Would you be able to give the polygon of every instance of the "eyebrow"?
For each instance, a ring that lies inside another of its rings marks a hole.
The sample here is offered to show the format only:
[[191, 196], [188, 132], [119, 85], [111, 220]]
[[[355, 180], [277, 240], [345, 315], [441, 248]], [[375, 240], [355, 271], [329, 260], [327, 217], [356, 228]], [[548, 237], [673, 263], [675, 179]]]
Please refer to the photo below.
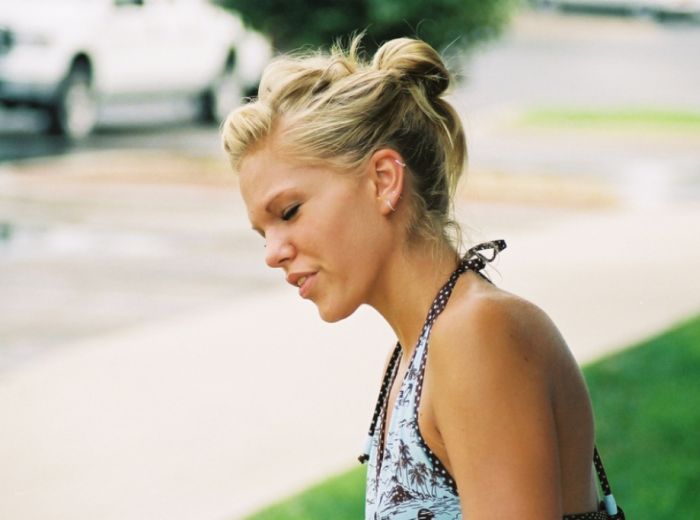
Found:
[[[284, 187], [277, 191], [274, 195], [270, 197], [264, 208], [266, 212], [270, 213], [270, 207], [275, 201], [277, 199], [289, 191], [291, 191], [295, 188], [289, 187]], [[253, 224], [252, 229], [265, 238], [264, 232], [260, 228]]]

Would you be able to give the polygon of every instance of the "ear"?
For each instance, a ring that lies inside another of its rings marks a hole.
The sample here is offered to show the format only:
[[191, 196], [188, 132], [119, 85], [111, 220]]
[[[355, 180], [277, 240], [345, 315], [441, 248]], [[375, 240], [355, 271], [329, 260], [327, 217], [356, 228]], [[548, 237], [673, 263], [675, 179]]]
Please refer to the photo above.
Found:
[[370, 178], [381, 213], [386, 214], [392, 213], [400, 208], [405, 182], [406, 166], [400, 154], [395, 150], [388, 148], [383, 148], [376, 151], [371, 157], [368, 165]]

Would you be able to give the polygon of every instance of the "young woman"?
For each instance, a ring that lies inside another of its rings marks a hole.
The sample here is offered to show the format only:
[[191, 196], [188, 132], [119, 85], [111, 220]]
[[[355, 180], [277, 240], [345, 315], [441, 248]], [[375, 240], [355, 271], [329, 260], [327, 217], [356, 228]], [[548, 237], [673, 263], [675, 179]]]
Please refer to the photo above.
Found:
[[459, 228], [451, 217], [452, 196], [466, 157], [465, 135], [457, 113], [443, 97], [451, 81], [440, 55], [423, 41], [403, 38], [386, 42], [368, 64], [359, 59], [357, 38], [347, 53], [337, 48], [328, 55], [282, 57], [268, 66], [262, 80], [258, 99], [234, 111], [223, 125], [223, 139], [254, 229], [265, 238], [267, 265], [284, 270], [287, 282], [298, 288], [300, 296], [315, 303], [323, 320], [333, 323], [352, 314], [362, 303], [374, 307], [395, 331], [398, 341], [389, 358], [363, 461], [368, 460], [366, 519], [558, 519], [621, 519], [599, 464], [597, 469], [608, 497], [600, 503], [595, 483], [593, 418], [588, 393], [577, 364], [553, 323], [538, 307], [493, 285], [481, 271], [506, 245], [500, 240], [478, 245], [459, 257]]

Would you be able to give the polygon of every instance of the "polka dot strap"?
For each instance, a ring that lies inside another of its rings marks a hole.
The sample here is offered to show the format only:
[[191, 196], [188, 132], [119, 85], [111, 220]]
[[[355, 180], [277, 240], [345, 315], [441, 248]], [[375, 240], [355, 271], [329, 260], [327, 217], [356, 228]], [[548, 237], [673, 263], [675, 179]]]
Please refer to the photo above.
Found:
[[614, 497], [600, 456], [596, 445], [594, 448], [594, 463], [600, 484], [604, 494], [604, 498], [603, 502], [606, 511], [610, 518], [617, 520], [624, 520], [625, 516], [621, 508], [619, 508]]
[[[497, 240], [490, 242], [482, 243], [468, 250], [447, 282], [441, 289], [432, 304], [424, 325], [422, 335], [425, 345], [418, 363], [418, 374], [417, 387], [414, 398], [413, 409], [414, 416], [413, 425], [417, 434], [418, 441], [424, 452], [428, 457], [436, 471], [455, 495], [458, 495], [456, 483], [440, 459], [434, 454], [421, 435], [418, 423], [418, 413], [422, 392], [428, 349], [428, 339], [433, 323], [444, 309], [460, 275], [470, 269], [480, 274], [486, 278], [480, 271], [484, 268], [486, 264], [494, 260], [499, 252], [506, 248], [505, 240]], [[482, 250], [488, 253], [490, 249], [491, 254], [483, 254]]]
[[[486, 265], [488, 263], [494, 260], [501, 251], [506, 248], [506, 242], [501, 239], [479, 244], [469, 249], [462, 259], [462, 263], [466, 264], [471, 268], [477, 271], [482, 270]], [[491, 252], [490, 255], [482, 253], [482, 251]]]
[[369, 453], [371, 448], [371, 444], [375, 431], [377, 421], [382, 411], [383, 404], [397, 363], [401, 353], [401, 347], [398, 341], [389, 361], [381, 386], [371, 422], [365, 447], [363, 452], [358, 458], [359, 462], [363, 464], [369, 459]]
[[[470, 269], [476, 272], [481, 271], [487, 264], [494, 260], [499, 252], [506, 248], [506, 242], [503, 240], [494, 240], [494, 241], [482, 243], [469, 249], [460, 261], [459, 265], [442, 288], [441, 288], [433, 302], [423, 327], [423, 334], [428, 332], [438, 315], [443, 311], [459, 277], [465, 272]], [[488, 256], [481, 251], [490, 251], [492, 253]]]
[[594, 463], [599, 481], [604, 494], [604, 499], [599, 503], [598, 511], [578, 514], [565, 515], [562, 520], [625, 520], [625, 512], [617, 505], [612, 493], [602, 461], [598, 452], [597, 447], [594, 447]]

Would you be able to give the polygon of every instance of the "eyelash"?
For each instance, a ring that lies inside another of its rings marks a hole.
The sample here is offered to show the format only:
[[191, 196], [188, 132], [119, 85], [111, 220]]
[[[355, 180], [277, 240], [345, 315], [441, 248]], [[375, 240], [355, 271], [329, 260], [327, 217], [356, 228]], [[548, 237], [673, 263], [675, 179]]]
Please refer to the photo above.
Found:
[[282, 220], [287, 221], [291, 220], [297, 213], [301, 205], [302, 204], [294, 204], [294, 205], [284, 211], [281, 216]]

